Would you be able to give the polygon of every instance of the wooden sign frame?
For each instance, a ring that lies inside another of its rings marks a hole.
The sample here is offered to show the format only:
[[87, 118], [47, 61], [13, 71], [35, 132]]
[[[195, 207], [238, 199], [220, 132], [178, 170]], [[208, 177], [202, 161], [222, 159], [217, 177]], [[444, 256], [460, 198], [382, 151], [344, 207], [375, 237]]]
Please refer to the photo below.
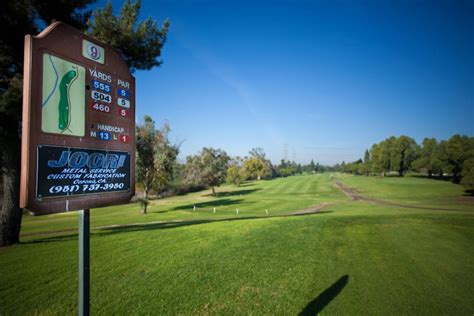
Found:
[[37, 36], [25, 35], [22, 143], [20, 206], [39, 215], [128, 203], [135, 193], [135, 80], [119, 51], [61, 22], [54, 22]]

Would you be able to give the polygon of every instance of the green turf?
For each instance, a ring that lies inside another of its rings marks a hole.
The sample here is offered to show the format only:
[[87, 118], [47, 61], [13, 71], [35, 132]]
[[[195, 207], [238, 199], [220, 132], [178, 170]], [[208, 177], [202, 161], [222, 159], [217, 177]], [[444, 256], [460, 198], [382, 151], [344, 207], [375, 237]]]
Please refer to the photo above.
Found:
[[[217, 198], [212, 196], [210, 190], [169, 198], [152, 201], [147, 215], [141, 215], [137, 204], [109, 207], [92, 210], [91, 223], [93, 227], [119, 224], [140, 223], [157, 221], [211, 219], [230, 218], [250, 216], [266, 216], [265, 210], [267, 209], [270, 215], [284, 214], [303, 209], [322, 202], [348, 200], [335, 186], [328, 185], [329, 175], [325, 174], [313, 175], [296, 176], [271, 180], [245, 183], [238, 188], [232, 185], [227, 185], [217, 188]], [[22, 234], [51, 230], [72, 229], [77, 228], [77, 212], [72, 212], [53, 215], [36, 217], [27, 215], [23, 219]], [[238, 207], [240, 214], [235, 213]], [[196, 205], [196, 211], [193, 210]]]
[[451, 209], [469, 210], [473, 208], [473, 197], [465, 194], [462, 186], [454, 184], [450, 182], [412, 176], [402, 177], [373, 177], [342, 175], [338, 175], [337, 178], [347, 185], [355, 189], [361, 194], [366, 197], [380, 199], [397, 203], [402, 203], [417, 206]]
[[[474, 212], [472, 199], [453, 205], [458, 211], [428, 210], [391, 207], [351, 201], [334, 190], [328, 175], [295, 177], [261, 182], [247, 187], [262, 189], [240, 196], [225, 196], [218, 199], [243, 199], [237, 203], [228, 205], [228, 219], [210, 223], [196, 222], [159, 223], [122, 228], [94, 229], [91, 237], [92, 299], [92, 314], [295, 314], [322, 309], [322, 314], [441, 314], [472, 315], [474, 307]], [[0, 250], [0, 314], [77, 314], [77, 237], [75, 233], [24, 238], [21, 244]], [[136, 208], [119, 207], [116, 214], [110, 209], [93, 211], [92, 218], [95, 223], [110, 224], [124, 216], [131, 223], [151, 215], [156, 220], [193, 218], [193, 212], [178, 209], [199, 199], [206, 203], [213, 200], [202, 193], [197, 194], [158, 201], [154, 207], [166, 212], [135, 216]], [[297, 208], [305, 208], [320, 201], [335, 202], [318, 214], [301, 216], [252, 219], [237, 218], [231, 211], [235, 207], [247, 204], [249, 215], [259, 211], [251, 207], [271, 205], [280, 206], [275, 212], [290, 212], [292, 203]], [[69, 214], [44, 217], [27, 217], [25, 224], [32, 232], [69, 227], [75, 218]], [[375, 196], [384, 196], [385, 178], [343, 177], [344, 182], [371, 192]], [[433, 190], [433, 199], [446, 192], [447, 199], [454, 197], [452, 183], [439, 182], [445, 189]], [[411, 195], [405, 201], [397, 190], [390, 199], [410, 203]], [[399, 189], [420, 179], [399, 179]], [[415, 184], [416, 189], [428, 196], [430, 190], [423, 181], [422, 189]], [[203, 210], [195, 217], [210, 218], [213, 214]]]

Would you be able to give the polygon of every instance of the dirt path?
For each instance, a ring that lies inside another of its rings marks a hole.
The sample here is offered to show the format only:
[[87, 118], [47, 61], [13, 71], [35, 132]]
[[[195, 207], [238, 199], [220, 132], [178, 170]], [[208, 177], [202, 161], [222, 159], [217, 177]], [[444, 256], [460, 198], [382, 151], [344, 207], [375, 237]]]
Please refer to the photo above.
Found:
[[319, 212], [324, 208], [330, 205], [332, 205], [335, 203], [333, 202], [323, 202], [312, 206], [309, 208], [299, 211], [293, 212], [287, 215], [288, 216], [301, 215], [318, 213]]
[[338, 189], [342, 191], [345, 195], [349, 197], [354, 201], [360, 200], [364, 200], [364, 198], [358, 193], [353, 189], [347, 186], [346, 186], [339, 181], [334, 181], [335, 184]]
[[428, 207], [423, 206], [409, 205], [386, 201], [372, 198], [368, 198], [361, 195], [354, 189], [347, 186], [340, 182], [341, 181], [334, 181], [337, 188], [342, 191], [345, 195], [349, 197], [354, 201], [362, 201], [367, 202], [373, 204], [389, 206], [393, 206], [402, 208], [417, 209], [431, 210], [452, 211], [462, 211], [462, 210], [442, 208]]

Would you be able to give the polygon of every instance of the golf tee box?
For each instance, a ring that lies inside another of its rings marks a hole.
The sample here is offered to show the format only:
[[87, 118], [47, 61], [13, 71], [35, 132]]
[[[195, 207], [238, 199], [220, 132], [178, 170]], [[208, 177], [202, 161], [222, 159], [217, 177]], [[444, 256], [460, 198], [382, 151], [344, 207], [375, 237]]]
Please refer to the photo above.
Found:
[[22, 142], [20, 200], [20, 207], [25, 208], [36, 214], [48, 214], [128, 203], [135, 193], [135, 80], [119, 51], [61, 22], [54, 22], [37, 36], [25, 35], [24, 63]]

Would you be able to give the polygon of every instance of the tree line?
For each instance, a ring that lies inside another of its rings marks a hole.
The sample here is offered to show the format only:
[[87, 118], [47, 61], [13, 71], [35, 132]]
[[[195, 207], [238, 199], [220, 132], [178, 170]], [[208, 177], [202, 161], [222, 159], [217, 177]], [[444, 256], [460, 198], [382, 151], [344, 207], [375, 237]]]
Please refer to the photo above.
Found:
[[353, 162], [347, 163], [343, 162], [335, 166], [335, 170], [345, 172], [361, 175], [379, 175], [383, 176], [394, 173], [399, 176], [404, 176], [408, 171], [418, 172], [426, 175], [431, 178], [435, 176], [439, 178], [450, 178], [453, 182], [462, 184], [467, 190], [472, 192], [474, 189], [474, 137], [456, 134], [446, 140], [439, 141], [435, 138], [424, 138], [421, 144], [417, 144], [413, 138], [403, 135], [399, 137], [390, 137], [374, 145], [365, 151], [364, 158]]
[[281, 160], [280, 164], [273, 165], [262, 148], [254, 148], [250, 150], [248, 156], [242, 157], [238, 156], [232, 157], [224, 149], [205, 147], [195, 154], [187, 156], [185, 162], [179, 163], [177, 158], [181, 144], [172, 144], [169, 139], [170, 126], [166, 122], [159, 129], [151, 117], [146, 115], [143, 120], [136, 128], [136, 169], [137, 181], [143, 190], [143, 198], [139, 199], [142, 205], [142, 212], [146, 213], [146, 209], [151, 192], [158, 196], [178, 195], [209, 188], [214, 196], [216, 195], [216, 188], [225, 182], [235, 184], [238, 188], [245, 180], [258, 180], [279, 177], [284, 177], [308, 172], [312, 173], [325, 171], [331, 168], [312, 161], [307, 165], [298, 164], [293, 161]]

